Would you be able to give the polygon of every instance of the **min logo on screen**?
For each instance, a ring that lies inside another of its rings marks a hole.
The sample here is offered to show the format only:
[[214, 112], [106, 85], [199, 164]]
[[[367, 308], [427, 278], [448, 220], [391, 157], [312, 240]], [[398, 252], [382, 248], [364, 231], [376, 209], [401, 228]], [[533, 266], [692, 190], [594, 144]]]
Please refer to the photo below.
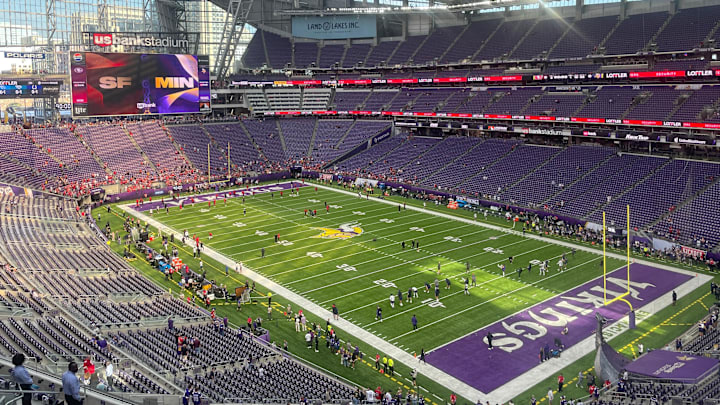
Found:
[[158, 88], [182, 89], [191, 88], [195, 88], [194, 78], [189, 77], [155, 77], [155, 87]]

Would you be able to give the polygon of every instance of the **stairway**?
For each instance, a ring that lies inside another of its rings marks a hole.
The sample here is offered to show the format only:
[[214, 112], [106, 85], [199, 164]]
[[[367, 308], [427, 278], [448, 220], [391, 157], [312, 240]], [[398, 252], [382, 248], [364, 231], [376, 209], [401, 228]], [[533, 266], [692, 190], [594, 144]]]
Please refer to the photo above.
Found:
[[577, 183], [581, 181], [600, 167], [601, 167], [611, 159], [617, 156], [617, 154], [611, 154], [592, 168], [576, 179], [572, 182], [568, 184], [563, 188], [558, 191], [542, 202], [541, 205], [543, 205], [553, 200], [556, 196], [560, 194], [564, 191], [570, 188]]
[[399, 168], [398, 167], [398, 171], [404, 170], [407, 167], [417, 161], [423, 158], [426, 154], [430, 153], [435, 149], [437, 148], [447, 140], [447, 138], [445, 138], [438, 142], [434, 145], [426, 150], [422, 153], [409, 160], [406, 164]]
[[337, 148], [341, 145], [352, 130], [354, 127], [357, 121], [358, 120], [353, 120], [352, 124], [351, 124], [346, 132], [340, 139], [335, 146], [335, 148]]
[[566, 150], [566, 148], [560, 148], [557, 152], [548, 157], [545, 161], [538, 165], [527, 173], [522, 177], [513, 183], [504, 187], [498, 194], [499, 196], [507, 190], [520, 183], [533, 174], [546, 165], [562, 152]]
[[704, 187], [678, 204], [676, 205], [676, 209], [672, 212], [667, 212], [657, 219], [646, 225], [645, 229], [651, 229], [657, 224], [664, 220], [672, 214], [691, 202], [700, 195], [713, 186], [720, 182], [720, 177], [716, 177], [716, 178]]
[[306, 156], [308, 157], [312, 156], [312, 152], [314, 145], [318, 127], [319, 123], [319, 119], [317, 118], [316, 117], [315, 121], [311, 139], [309, 143], [309, 147]]
[[278, 130], [279, 137], [283, 151], [285, 157], [287, 154], [287, 149], [284, 138], [281, 125], [279, 120], [276, 120], [276, 126]]
[[246, 127], [242, 121], [237, 122], [241, 127], [243, 131], [253, 145], [254, 147], [260, 154], [265, 161], [265, 162], [269, 162], [269, 160], [260, 147], [259, 147], [250, 134], [249, 130]]
[[601, 49], [605, 44], [612, 36], [622, 22], [624, 20], [619, 18], [615, 25], [613, 27], [597, 46], [597, 50]]
[[405, 63], [410, 60], [413, 60], [413, 65], [415, 65], [414, 58], [415, 56], [428, 40], [431, 36], [432, 33], [428, 33], [424, 38], [422, 42], [421, 42], [410, 56], [409, 56], [407, 61], [404, 61]]
[[648, 50], [650, 44], [656, 43], [655, 42], [658, 36], [666, 27], [675, 15], [676, 14], [670, 14], [668, 17], [650, 39], [643, 49], [644, 50]]
[[122, 124], [122, 128], [124, 132], [128, 137], [135, 148], [140, 154], [145, 162], [147, 167], [151, 167], [153, 171], [156, 175], [159, 180], [161, 178], [160, 174], [157, 172], [157, 168], [154, 162], [153, 163], [147, 154], [146, 154], [135, 140], [133, 136], [131, 135], [129, 130]]
[[193, 169], [193, 170], [196, 169], [194, 165], [190, 159], [187, 156], [182, 148], [175, 140], [172, 136], [169, 131], [163, 123], [162, 128], [164, 133], [165, 133], [179, 155], [183, 158], [187, 165]]
[[446, 48], [446, 50], [442, 53], [438, 59], [438, 61], [442, 61], [444, 56], [451, 50], [458, 41], [465, 33], [467, 31], [471, 24], [466, 24], [464, 28]]
[[445, 169], [449, 166], [454, 164], [470, 154], [484, 143], [484, 140], [472, 148], [468, 150], [464, 153], [452, 160], [437, 170], [429, 174], [426, 178], [421, 180], [418, 184], [424, 184], [424, 181], [432, 177]]
[[550, 56], [554, 50], [561, 42], [568, 33], [574, 30], [575, 20], [574, 22], [567, 27], [567, 28], [554, 44], [549, 48], [547, 52], [546, 59], [549, 59]]
[[473, 174], [462, 180], [453, 187], [458, 188], [472, 179], [491, 168], [499, 162], [511, 154], [516, 148], [511, 148], [505, 153], [492, 162], [485, 166], [485, 168], [474, 174]]
[[512, 58], [512, 55], [524, 41], [533, 31], [536, 26], [539, 22], [541, 20], [537, 19], [536, 19], [532, 26], [527, 30], [523, 36], [508, 53], [508, 56], [504, 59], [509, 60]]
[[595, 213], [602, 210], [614, 201], [623, 196], [634, 189], [635, 187], [644, 182], [666, 166], [673, 160], [668, 158], [664, 163], [660, 165], [654, 170], [649, 173], [641, 179], [636, 182], [618, 194], [612, 196], [611, 201], [604, 203], [597, 208], [589, 212], [583, 219], [588, 219]]
[[112, 172], [107, 165], [94, 151], [87, 143], [84, 138], [77, 133], [74, 128], [71, 132], [78, 140], [88, 152], [106, 173], [106, 175], [111, 176]]
[[475, 51], [470, 59], [470, 60], [474, 61], [477, 55], [482, 51], [485, 46], [493, 40], [493, 38], [498, 31], [502, 25], [506, 23], [506, 21], [501, 22], [503, 23], [498, 24], [493, 32], [486, 38], [485, 39], [481, 46]]

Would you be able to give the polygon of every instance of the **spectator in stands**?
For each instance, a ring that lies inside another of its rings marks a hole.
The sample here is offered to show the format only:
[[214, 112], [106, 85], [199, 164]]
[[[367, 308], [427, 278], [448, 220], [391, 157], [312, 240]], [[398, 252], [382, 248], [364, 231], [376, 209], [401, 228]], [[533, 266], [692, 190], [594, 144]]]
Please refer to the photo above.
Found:
[[83, 400], [80, 396], [79, 390], [80, 386], [79, 380], [76, 374], [78, 371], [78, 365], [74, 361], [68, 364], [68, 369], [62, 376], [62, 383], [65, 400], [68, 405], [82, 405]]
[[93, 363], [92, 362], [90, 357], [86, 357], [83, 363], [84, 375], [84, 383], [89, 386], [92, 376], [95, 371], [95, 367]]
[[22, 405], [31, 405], [32, 394], [29, 392], [32, 388], [33, 381], [27, 370], [23, 365], [25, 361], [25, 356], [21, 353], [17, 353], [12, 357], [13, 368], [11, 372], [11, 375], [14, 381], [24, 393], [22, 400]]

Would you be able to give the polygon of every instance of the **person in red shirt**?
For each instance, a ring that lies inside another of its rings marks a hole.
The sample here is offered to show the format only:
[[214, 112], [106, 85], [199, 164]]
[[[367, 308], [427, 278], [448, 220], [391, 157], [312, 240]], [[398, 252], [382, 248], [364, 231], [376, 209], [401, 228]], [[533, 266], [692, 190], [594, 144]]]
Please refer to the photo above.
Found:
[[452, 405], [455, 405], [457, 400], [457, 398], [455, 394], [456, 393], [451, 393], [450, 397], [450, 401]]
[[558, 392], [562, 392], [562, 390], [564, 382], [564, 378], [562, 374], [561, 373], [558, 377], [557, 382], [558, 380]]
[[84, 383], [89, 386], [92, 375], [95, 371], [95, 367], [90, 358], [91, 357], [86, 357], [83, 363], [84, 377]]

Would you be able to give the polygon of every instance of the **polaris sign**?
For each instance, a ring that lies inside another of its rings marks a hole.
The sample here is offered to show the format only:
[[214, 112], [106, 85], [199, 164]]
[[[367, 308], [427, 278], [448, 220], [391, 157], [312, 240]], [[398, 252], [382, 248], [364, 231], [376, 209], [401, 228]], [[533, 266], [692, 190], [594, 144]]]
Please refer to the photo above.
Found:
[[373, 15], [338, 15], [334, 16], [292, 16], [292, 35], [296, 37], [318, 39], [337, 39], [360, 38], [370, 38], [375, 37], [377, 33], [376, 26], [376, 17]]
[[46, 55], [44, 53], [30, 52], [4, 52], [4, 58], [26, 59], [30, 59], [41, 60], [46, 58]]

